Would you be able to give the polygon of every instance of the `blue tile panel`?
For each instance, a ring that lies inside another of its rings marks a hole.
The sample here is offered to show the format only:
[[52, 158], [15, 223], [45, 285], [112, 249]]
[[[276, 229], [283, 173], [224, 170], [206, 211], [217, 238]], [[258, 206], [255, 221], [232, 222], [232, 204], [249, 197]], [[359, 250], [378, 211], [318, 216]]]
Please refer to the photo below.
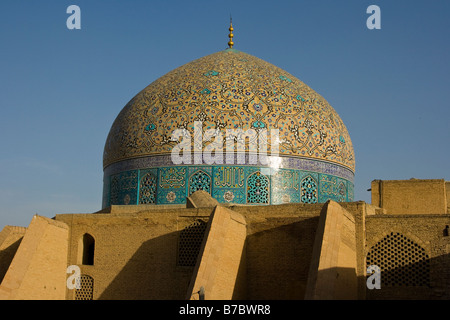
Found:
[[108, 175], [105, 171], [103, 198], [103, 208], [113, 205], [158, 204], [185, 204], [187, 196], [198, 190], [205, 190], [221, 203], [251, 204], [316, 203], [323, 203], [330, 199], [339, 202], [353, 201], [353, 179], [349, 180], [331, 174], [297, 169], [276, 169], [264, 167], [229, 165], [216, 166], [200, 165], [196, 166], [174, 166], [139, 169], [125, 171]]

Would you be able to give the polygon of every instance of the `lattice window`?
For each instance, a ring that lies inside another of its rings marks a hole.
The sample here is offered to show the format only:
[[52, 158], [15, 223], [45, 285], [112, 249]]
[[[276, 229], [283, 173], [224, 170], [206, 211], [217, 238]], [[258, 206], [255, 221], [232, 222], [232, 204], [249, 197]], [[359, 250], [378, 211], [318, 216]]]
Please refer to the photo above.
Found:
[[150, 173], [147, 173], [141, 180], [139, 190], [139, 204], [155, 204], [156, 202], [156, 179], [154, 175]]
[[317, 203], [318, 201], [317, 183], [316, 182], [311, 176], [306, 176], [301, 182], [301, 202], [304, 203]]
[[94, 280], [91, 276], [83, 274], [81, 275], [80, 276], [80, 289], [75, 289], [75, 300], [93, 300], [93, 294]]
[[191, 176], [189, 180], [189, 195], [190, 195], [196, 191], [201, 190], [203, 190], [209, 193], [211, 193], [211, 179], [209, 175], [205, 172], [200, 170], [191, 175]]
[[258, 171], [249, 176], [247, 182], [247, 203], [262, 203], [269, 204], [269, 179]]
[[195, 266], [197, 259], [205, 233], [207, 223], [202, 220], [197, 220], [192, 224], [181, 231], [179, 239], [178, 253], [177, 266]]
[[411, 240], [399, 233], [392, 232], [386, 236], [380, 241], [372, 247], [367, 256], [366, 262], [367, 266], [376, 265], [380, 268], [381, 274], [381, 286], [429, 286], [430, 262], [429, 257], [423, 248]]

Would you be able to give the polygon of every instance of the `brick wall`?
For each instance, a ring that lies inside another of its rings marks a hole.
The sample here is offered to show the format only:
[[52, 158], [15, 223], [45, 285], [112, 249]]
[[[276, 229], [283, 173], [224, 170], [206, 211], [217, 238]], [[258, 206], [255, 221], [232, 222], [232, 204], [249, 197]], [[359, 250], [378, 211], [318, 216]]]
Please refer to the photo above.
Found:
[[243, 264], [244, 248], [246, 237], [246, 226], [245, 219], [239, 214], [220, 206], [217, 206], [210, 218], [203, 245], [193, 276], [189, 290], [186, 298], [198, 300], [199, 296], [196, 293], [203, 287], [205, 294], [205, 299], [210, 300], [230, 300], [234, 298], [246, 298], [240, 294], [243, 292], [238, 292], [240, 283], [238, 281], [239, 272], [242, 271], [241, 265]]
[[35, 215], [30, 223], [0, 287], [0, 298], [5, 299], [16, 299], [20, 300], [35, 299], [42, 299], [61, 300], [65, 299], [66, 283], [66, 273], [68, 229], [67, 225], [41, 216]]
[[388, 214], [438, 214], [447, 212], [447, 206], [445, 186], [445, 181], [442, 179], [434, 179], [426, 180], [413, 179], [409, 180], [374, 180], [371, 185], [372, 191], [372, 204], [381, 208], [385, 208]]
[[447, 182], [445, 183], [446, 195], [447, 209], [447, 213], [450, 214], [450, 182], [445, 181]]
[[26, 231], [26, 227], [9, 226], [5, 226], [0, 233], [0, 283], [1, 283], [10, 265], [15, 254]]
[[305, 298], [310, 299], [356, 299], [358, 295], [356, 247], [355, 228], [355, 221], [354, 217], [337, 203], [333, 201], [329, 201], [324, 206], [322, 210], [318, 226], [314, 245], [308, 282]]
[[[423, 248], [429, 259], [430, 272], [429, 277], [429, 286], [414, 286], [405, 284], [409, 276], [407, 268], [399, 265], [398, 269], [393, 271], [401, 275], [400, 280], [403, 284], [397, 285], [382, 286], [381, 290], [367, 290], [367, 299], [450, 299], [450, 293], [448, 289], [450, 286], [450, 261], [449, 257], [450, 249], [450, 237], [445, 235], [444, 230], [446, 225], [450, 225], [450, 215], [446, 214], [427, 214], [425, 215], [376, 215], [366, 217], [366, 241], [367, 245], [366, 254], [378, 243], [385, 237], [392, 233], [396, 234], [398, 233]], [[403, 255], [400, 246], [397, 251], [393, 250], [381, 250], [380, 254], [391, 255], [392, 260]], [[406, 249], [406, 243], [400, 245]], [[407, 255], [413, 253], [407, 252]]]
[[[142, 210], [137, 206], [128, 206], [112, 213], [56, 215], [56, 219], [67, 223], [70, 227], [70, 247], [68, 265], [79, 265], [82, 274], [90, 275], [94, 280], [93, 299], [184, 299], [192, 275], [193, 267], [177, 266], [178, 241], [181, 230], [192, 224], [198, 219], [208, 220], [212, 209], [184, 209], [176, 210], [162, 209]], [[80, 240], [86, 232], [95, 239], [94, 265], [80, 265]], [[74, 290], [67, 289], [67, 299], [74, 299]]]
[[234, 206], [233, 210], [243, 215], [247, 223], [246, 259], [247, 273], [246, 279], [247, 293], [247, 299], [304, 299], [305, 291], [315, 234], [322, 204], [284, 204], [269, 207], [265, 206]]

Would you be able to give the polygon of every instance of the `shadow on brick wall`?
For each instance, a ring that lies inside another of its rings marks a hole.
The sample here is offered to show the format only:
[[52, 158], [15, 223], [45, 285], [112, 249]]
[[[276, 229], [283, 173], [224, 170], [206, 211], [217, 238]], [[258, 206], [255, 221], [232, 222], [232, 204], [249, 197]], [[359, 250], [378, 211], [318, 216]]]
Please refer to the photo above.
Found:
[[266, 299], [279, 300], [302, 299], [304, 298], [307, 280], [312, 254], [312, 250], [318, 221], [319, 217], [313, 217], [271, 228], [247, 235], [246, 251], [247, 278], [247, 299]]
[[[306, 218], [293, 223], [286, 223], [277, 227], [268, 228], [248, 235], [245, 244], [236, 281], [233, 299], [303, 299], [307, 280], [316, 228], [318, 222], [318, 218]], [[177, 249], [177, 245], [180, 232], [173, 232], [144, 242], [133, 255], [120, 272], [100, 295], [99, 299], [117, 300], [122, 299], [132, 300], [137, 299], [161, 300], [184, 299], [195, 267], [183, 267], [177, 266]]]
[[176, 248], [180, 231], [174, 232], [146, 241], [139, 247], [120, 272], [100, 295], [99, 299], [118, 300], [124, 299], [129, 300], [161, 300], [184, 299], [186, 294], [193, 270], [193, 267], [180, 267], [176, 265], [177, 255], [177, 251], [170, 248]]
[[[365, 286], [366, 292], [366, 299], [371, 300], [404, 300], [408, 299], [419, 300], [438, 300], [442, 299], [446, 300], [450, 299], [450, 255], [446, 254], [434, 258], [430, 258], [419, 262], [410, 263], [406, 263], [395, 268], [381, 272], [381, 289], [369, 289]], [[367, 277], [364, 277], [365, 284]]]
[[21, 238], [11, 244], [6, 248], [0, 251], [0, 285], [16, 253], [23, 238]]

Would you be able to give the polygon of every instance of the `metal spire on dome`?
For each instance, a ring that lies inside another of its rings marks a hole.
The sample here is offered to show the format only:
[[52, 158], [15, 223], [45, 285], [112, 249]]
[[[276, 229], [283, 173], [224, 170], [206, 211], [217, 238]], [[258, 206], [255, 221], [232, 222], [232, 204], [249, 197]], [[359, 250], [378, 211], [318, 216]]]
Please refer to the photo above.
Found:
[[234, 44], [233, 40], [232, 40], [234, 36], [232, 32], [234, 30], [232, 24], [232, 18], [230, 14], [230, 23], [229, 32], [230, 30], [229, 36], [229, 40], [228, 45], [230, 49], [232, 48]]

